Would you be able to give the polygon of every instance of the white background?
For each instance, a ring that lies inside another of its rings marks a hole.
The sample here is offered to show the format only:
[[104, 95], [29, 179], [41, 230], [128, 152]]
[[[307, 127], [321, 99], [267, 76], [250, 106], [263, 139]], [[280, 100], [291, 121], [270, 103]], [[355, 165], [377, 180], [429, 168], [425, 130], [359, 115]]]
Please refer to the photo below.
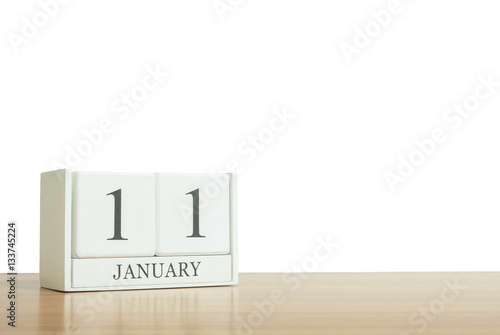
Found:
[[[5, 267], [5, 236], [7, 220], [17, 220], [19, 227], [19, 272], [37, 272], [39, 252], [39, 172], [51, 170], [54, 161], [64, 163], [69, 147], [74, 148], [85, 138], [82, 131], [96, 128], [105, 117], [114, 121], [114, 129], [73, 169], [98, 171], [163, 172], [205, 172], [225, 170], [230, 159], [241, 162], [240, 195], [240, 271], [287, 271], [309, 259], [317, 245], [317, 239], [329, 237], [340, 244], [334, 255], [311, 270], [326, 271], [406, 271], [499, 270], [500, 180], [499, 86], [456, 130], [442, 119], [447, 109], [473, 95], [481, 76], [500, 80], [499, 5], [493, 1], [400, 1], [400, 11], [348, 61], [340, 48], [342, 42], [353, 44], [357, 31], [374, 20], [369, 12], [387, 9], [389, 1], [229, 1], [230, 10], [220, 16], [211, 1], [72, 1], [59, 7], [58, 12], [16, 51], [8, 36], [21, 35], [25, 17], [33, 23], [33, 16], [42, 10], [38, 1], [2, 1], [0, 5], [0, 112], [1, 172], [0, 176], [1, 272]], [[416, 147], [415, 140], [429, 137], [436, 126], [445, 130], [448, 138], [392, 192], [383, 174], [398, 169], [398, 156], [408, 157]], [[112, 103], [141, 83], [148, 67], [170, 72], [168, 77], [122, 120], [113, 110]], [[275, 109], [292, 111], [296, 117], [252, 158], [237, 149], [268, 126]]]

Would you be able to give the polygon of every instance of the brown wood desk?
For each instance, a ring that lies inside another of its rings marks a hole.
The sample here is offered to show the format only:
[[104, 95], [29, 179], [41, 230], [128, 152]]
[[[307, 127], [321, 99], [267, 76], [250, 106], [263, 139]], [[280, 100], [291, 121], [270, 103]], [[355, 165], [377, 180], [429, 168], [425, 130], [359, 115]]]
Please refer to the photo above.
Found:
[[324, 273], [299, 275], [260, 274], [241, 274], [239, 285], [231, 287], [146, 290], [103, 292], [63, 293], [39, 288], [38, 274], [21, 274], [17, 276], [16, 317], [16, 328], [7, 326], [8, 278], [6, 274], [0, 274], [0, 334], [228, 334], [279, 334], [284, 335], [307, 334], [331, 334], [354, 335], [361, 334], [406, 335], [411, 334], [500, 335], [500, 273]]

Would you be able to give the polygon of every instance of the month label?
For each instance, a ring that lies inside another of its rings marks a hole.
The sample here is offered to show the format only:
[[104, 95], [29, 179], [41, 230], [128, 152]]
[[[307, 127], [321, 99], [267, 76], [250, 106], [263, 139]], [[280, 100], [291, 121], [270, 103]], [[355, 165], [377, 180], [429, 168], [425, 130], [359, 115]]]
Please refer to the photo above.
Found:
[[83, 287], [92, 286], [101, 287], [110, 286], [115, 287], [126, 286], [195, 283], [206, 283], [215, 281], [222, 282], [231, 282], [231, 255], [212, 255], [210, 256], [152, 257], [94, 259], [73, 259], [73, 287]]

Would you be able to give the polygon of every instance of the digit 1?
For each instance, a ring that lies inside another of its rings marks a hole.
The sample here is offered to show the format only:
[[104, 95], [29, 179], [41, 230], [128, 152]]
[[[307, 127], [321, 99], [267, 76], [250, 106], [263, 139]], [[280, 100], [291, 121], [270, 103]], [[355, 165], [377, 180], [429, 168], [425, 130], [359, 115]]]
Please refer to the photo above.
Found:
[[121, 189], [119, 189], [115, 191], [107, 194], [108, 195], [113, 195], [114, 199], [115, 206], [114, 209], [114, 236], [111, 238], [106, 239], [108, 240], [128, 240], [127, 238], [123, 238], [121, 235]]
[[201, 238], [205, 238], [205, 236], [200, 235], [199, 228], [199, 188], [188, 193], [186, 193], [186, 195], [191, 194], [193, 198], [193, 231], [192, 235], [186, 237], [189, 238], [194, 237]]

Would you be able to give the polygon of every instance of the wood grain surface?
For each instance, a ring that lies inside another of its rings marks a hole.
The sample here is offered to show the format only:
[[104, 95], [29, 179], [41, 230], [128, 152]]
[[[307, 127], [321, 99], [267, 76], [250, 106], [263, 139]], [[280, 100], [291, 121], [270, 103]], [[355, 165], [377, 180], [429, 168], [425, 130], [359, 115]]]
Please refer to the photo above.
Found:
[[16, 328], [7, 325], [8, 275], [0, 274], [1, 334], [236, 334], [331, 334], [354, 335], [379, 334], [383, 335], [434, 334], [500, 335], [500, 273], [326, 273], [304, 274], [240, 274], [240, 285], [224, 287], [146, 290], [101, 292], [64, 293], [39, 288], [39, 274], [21, 274], [16, 276]]

